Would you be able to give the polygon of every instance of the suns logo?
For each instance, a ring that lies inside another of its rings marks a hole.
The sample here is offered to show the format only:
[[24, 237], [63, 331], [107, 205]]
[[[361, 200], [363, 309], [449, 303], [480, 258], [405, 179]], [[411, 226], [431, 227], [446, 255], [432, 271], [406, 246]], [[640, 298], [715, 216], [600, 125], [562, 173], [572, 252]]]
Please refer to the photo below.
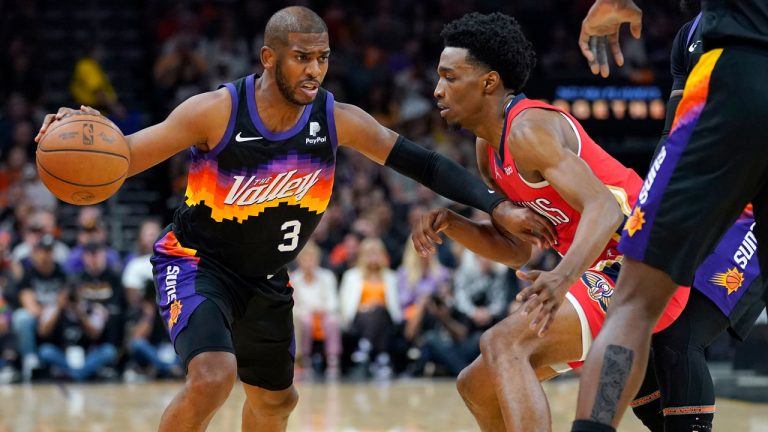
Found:
[[727, 270], [725, 273], [717, 273], [709, 280], [714, 284], [726, 288], [729, 295], [738, 290], [742, 286], [744, 279], [744, 274], [740, 272], [735, 267]]
[[588, 293], [591, 299], [598, 303], [603, 311], [606, 312], [608, 307], [610, 304], [614, 291], [614, 289], [604, 275], [590, 271], [586, 271], [581, 278], [582, 282], [588, 289]]
[[628, 234], [631, 238], [636, 232], [641, 230], [643, 226], [646, 221], [644, 218], [645, 213], [641, 209], [638, 205], [631, 215], [627, 220], [624, 227], [624, 230], [628, 231]]
[[170, 317], [168, 322], [169, 332], [177, 322], [181, 312], [182, 308], [182, 303], [178, 300], [177, 300], [170, 304]]

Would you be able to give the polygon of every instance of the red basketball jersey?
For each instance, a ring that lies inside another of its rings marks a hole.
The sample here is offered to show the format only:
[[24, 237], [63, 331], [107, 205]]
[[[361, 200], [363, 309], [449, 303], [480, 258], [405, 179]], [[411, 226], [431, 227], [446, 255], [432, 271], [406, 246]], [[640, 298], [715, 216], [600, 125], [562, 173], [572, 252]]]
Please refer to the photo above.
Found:
[[[572, 244], [580, 219], [580, 213], [568, 204], [546, 180], [532, 184], [521, 177], [516, 167], [513, 156], [507, 149], [506, 143], [512, 122], [523, 111], [530, 108], [546, 109], [559, 112], [569, 123], [579, 140], [578, 156], [586, 162], [593, 172], [611, 191], [619, 203], [626, 219], [629, 214], [642, 186], [642, 180], [634, 171], [624, 166], [608, 154], [590, 138], [575, 118], [557, 107], [541, 102], [528, 99], [522, 94], [516, 97], [506, 109], [506, 119], [498, 154], [490, 145], [488, 154], [490, 164], [491, 176], [511, 201], [518, 205], [528, 207], [550, 220], [555, 227], [558, 237], [558, 243], [553, 247], [563, 256]], [[603, 261], [615, 262], [620, 255], [616, 248], [623, 225], [623, 222], [593, 266]]]

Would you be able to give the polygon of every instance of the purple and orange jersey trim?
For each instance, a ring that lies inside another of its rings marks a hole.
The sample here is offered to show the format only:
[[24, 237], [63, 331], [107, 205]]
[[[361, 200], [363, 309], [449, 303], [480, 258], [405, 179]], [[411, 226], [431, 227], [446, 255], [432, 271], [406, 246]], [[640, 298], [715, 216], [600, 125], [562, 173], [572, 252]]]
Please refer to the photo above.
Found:
[[194, 311], [206, 298], [196, 292], [195, 283], [200, 259], [196, 254], [196, 250], [184, 247], [180, 244], [173, 231], [169, 230], [166, 234], [157, 241], [154, 246], [154, 253], [151, 259], [157, 292], [158, 305], [173, 342], [178, 335], [187, 325], [189, 318]]

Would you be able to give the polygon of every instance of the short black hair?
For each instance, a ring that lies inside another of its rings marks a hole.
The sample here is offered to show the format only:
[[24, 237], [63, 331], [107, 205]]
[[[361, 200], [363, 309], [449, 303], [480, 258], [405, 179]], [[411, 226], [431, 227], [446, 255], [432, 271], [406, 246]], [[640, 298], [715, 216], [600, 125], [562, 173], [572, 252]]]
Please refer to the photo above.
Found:
[[513, 17], [500, 13], [484, 14], [473, 12], [451, 22], [444, 27], [441, 33], [445, 47], [463, 48], [468, 50], [468, 62], [484, 66], [499, 73], [505, 88], [518, 92], [523, 88], [536, 62], [536, 56], [531, 43], [524, 35], [518, 22]]
[[321, 17], [311, 10], [302, 6], [292, 6], [281, 9], [271, 16], [266, 25], [264, 37], [265, 45], [273, 48], [286, 45], [288, 33], [327, 33], [328, 29]]

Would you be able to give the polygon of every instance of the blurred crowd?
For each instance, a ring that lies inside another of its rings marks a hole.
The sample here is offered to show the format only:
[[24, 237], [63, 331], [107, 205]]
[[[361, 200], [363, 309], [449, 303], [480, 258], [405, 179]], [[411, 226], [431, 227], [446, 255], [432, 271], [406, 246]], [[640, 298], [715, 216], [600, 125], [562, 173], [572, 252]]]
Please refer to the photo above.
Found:
[[[127, 134], [163, 119], [181, 100], [247, 74], [260, 72], [259, 52], [267, 19], [283, 2], [219, 0], [176, 1], [162, 0], [99, 2], [84, 1], [0, 0], [0, 303], [0, 382], [47, 377], [78, 380], [177, 377], [183, 373], [155, 308], [150, 256], [153, 242], [184, 193], [188, 155], [180, 154], [153, 172], [163, 185], [162, 211], [145, 215], [134, 244], [121, 241], [108, 205], [73, 209], [56, 200], [42, 185], [34, 168], [35, 135], [44, 115], [62, 105], [95, 107], [111, 118]], [[427, 209], [447, 205], [470, 217], [485, 217], [441, 199], [429, 190], [354, 153], [341, 150], [332, 200], [311, 244], [302, 252], [291, 274], [296, 293], [297, 365], [310, 372], [386, 378], [395, 374], [455, 374], [477, 355], [480, 333], [505, 316], [520, 284], [513, 271], [478, 257], [448, 241], [429, 259], [417, 256], [409, 240], [412, 225]], [[529, 85], [565, 79], [592, 79], [574, 41], [582, 17], [591, 0], [449, 1], [378, 0], [373, 2], [329, 1], [295, 1], [316, 10], [329, 26], [332, 54], [324, 86], [340, 100], [361, 106], [383, 124], [475, 170], [474, 140], [464, 133], [448, 133], [434, 107], [435, 70], [442, 44], [439, 34], [443, 24], [470, 11], [503, 11], [518, 18], [537, 50], [539, 60]], [[612, 79], [640, 84], [668, 81], [669, 46], [684, 17], [669, 1], [646, 4], [644, 33], [641, 39], [624, 38], [626, 64]], [[550, 251], [537, 251], [529, 267], [550, 269], [559, 258]], [[135, 29], [113, 31], [120, 22], [137, 21]], [[63, 75], [66, 85], [49, 88], [56, 72]], [[50, 37], [66, 38], [67, 44], [51, 44]], [[83, 21], [82, 29], [60, 28]]]

